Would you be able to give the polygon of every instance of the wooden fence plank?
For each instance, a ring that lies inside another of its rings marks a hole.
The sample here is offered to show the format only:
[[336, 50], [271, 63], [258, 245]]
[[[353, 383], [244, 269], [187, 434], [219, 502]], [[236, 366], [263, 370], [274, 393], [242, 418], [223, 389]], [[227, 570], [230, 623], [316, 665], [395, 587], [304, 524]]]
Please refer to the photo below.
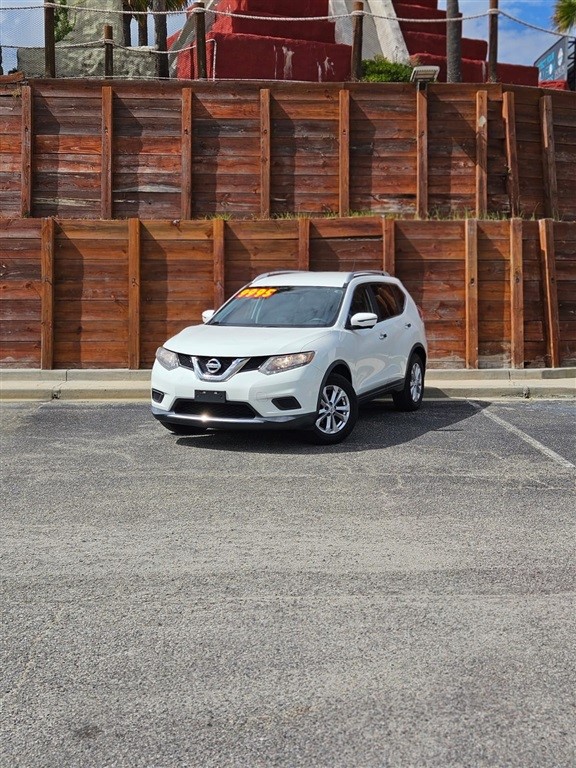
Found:
[[112, 87], [105, 85], [102, 89], [102, 121], [101, 146], [101, 219], [111, 219], [113, 216], [112, 203], [112, 164], [113, 142], [113, 94]]
[[53, 368], [54, 353], [54, 252], [55, 224], [53, 218], [47, 218], [42, 220], [41, 237], [41, 280], [42, 284], [41, 299], [41, 369], [49, 369]]
[[21, 94], [22, 102], [21, 127], [21, 201], [20, 209], [22, 217], [29, 217], [32, 213], [32, 166], [33, 160], [32, 153], [33, 131], [33, 96], [31, 86], [23, 86]]
[[466, 221], [465, 248], [466, 292], [465, 299], [466, 325], [466, 368], [478, 369], [479, 345], [478, 316], [478, 224], [476, 220], [470, 219]]
[[503, 95], [503, 117], [505, 129], [507, 169], [508, 170], [507, 185], [511, 216], [516, 217], [520, 215], [520, 203], [519, 170], [517, 148], [516, 118], [515, 109], [515, 99], [514, 92], [507, 91]]
[[270, 107], [270, 88], [264, 88], [260, 90], [260, 128], [261, 150], [260, 185], [260, 213], [262, 218], [268, 218], [270, 215], [270, 190], [271, 178], [270, 174], [271, 162], [271, 130]]
[[310, 219], [306, 217], [301, 217], [298, 221], [298, 270], [309, 270], [310, 262]]
[[213, 257], [214, 271], [213, 275], [214, 289], [214, 307], [217, 308], [223, 304], [225, 299], [225, 223], [223, 219], [213, 219]]
[[395, 250], [395, 220], [382, 218], [382, 234], [383, 256], [383, 270], [387, 272], [391, 275], [395, 275], [395, 259], [396, 255]]
[[347, 216], [350, 208], [350, 94], [348, 90], [341, 90], [339, 96], [339, 212], [340, 216]]
[[552, 101], [551, 95], [547, 95], [540, 98], [540, 109], [541, 131], [543, 176], [544, 194], [546, 213], [547, 218], [558, 219], [558, 191], [556, 171], [556, 163]]
[[524, 368], [524, 299], [522, 237], [523, 221], [517, 218], [510, 221], [510, 296], [511, 330], [511, 368]]
[[425, 218], [428, 214], [428, 106], [427, 91], [424, 89], [416, 89], [416, 120], [417, 142], [417, 200], [416, 204], [417, 214], [419, 218]]
[[487, 91], [478, 91], [476, 95], [476, 214], [477, 218], [485, 218], [488, 207], [488, 96]]
[[558, 294], [556, 278], [554, 222], [548, 219], [538, 221], [539, 227], [541, 264], [544, 304], [544, 325], [546, 333], [547, 364], [554, 368], [560, 367], [560, 339]]
[[182, 147], [181, 174], [181, 218], [188, 221], [191, 217], [192, 207], [192, 178], [193, 156], [192, 129], [192, 88], [183, 88], [182, 93], [181, 143]]
[[141, 256], [140, 219], [131, 218], [128, 223], [128, 365], [130, 369], [138, 369], [140, 365], [140, 297], [141, 275]]

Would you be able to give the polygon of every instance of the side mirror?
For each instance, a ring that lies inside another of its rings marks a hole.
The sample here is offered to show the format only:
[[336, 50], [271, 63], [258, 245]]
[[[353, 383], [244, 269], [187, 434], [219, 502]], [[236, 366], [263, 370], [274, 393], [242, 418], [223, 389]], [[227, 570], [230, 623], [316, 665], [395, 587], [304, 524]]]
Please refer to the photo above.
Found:
[[214, 309], [203, 310], [201, 317], [202, 317], [202, 323], [206, 323], [212, 318], [215, 313]]
[[352, 328], [371, 328], [375, 326], [378, 319], [376, 314], [367, 312], [360, 312], [353, 315], [350, 320], [350, 324]]

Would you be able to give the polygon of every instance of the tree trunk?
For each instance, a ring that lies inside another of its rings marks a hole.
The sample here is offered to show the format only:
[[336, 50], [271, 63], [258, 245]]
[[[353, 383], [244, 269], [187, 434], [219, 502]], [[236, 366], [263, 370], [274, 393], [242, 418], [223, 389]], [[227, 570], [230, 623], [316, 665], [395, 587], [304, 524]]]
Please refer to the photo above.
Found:
[[[166, 0], [152, 0], [152, 8], [155, 13], [154, 17], [155, 43], [158, 51], [163, 52], [167, 52], [167, 18], [165, 13], [166, 9]], [[168, 56], [163, 53], [160, 53], [157, 58], [157, 73], [158, 77], [165, 78], [169, 78], [169, 73]]]
[[138, 30], [138, 46], [148, 46], [148, 20], [146, 14], [142, 14], [137, 16]]
[[123, 41], [124, 46], [129, 47], [131, 46], [131, 22], [132, 18], [130, 6], [127, 2], [123, 2], [123, 14], [122, 19], [123, 37]]
[[461, 66], [461, 42], [462, 30], [461, 21], [449, 21], [452, 19], [461, 19], [458, 0], [447, 0], [447, 6], [446, 10], [448, 19], [447, 28], [447, 82], [454, 83], [462, 81]]

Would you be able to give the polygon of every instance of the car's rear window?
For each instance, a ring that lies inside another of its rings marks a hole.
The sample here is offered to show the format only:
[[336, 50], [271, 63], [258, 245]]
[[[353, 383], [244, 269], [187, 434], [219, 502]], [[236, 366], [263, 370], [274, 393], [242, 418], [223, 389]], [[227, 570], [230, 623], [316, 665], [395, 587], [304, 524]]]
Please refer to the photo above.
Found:
[[330, 327], [336, 320], [344, 293], [344, 288], [320, 286], [251, 286], [241, 291], [218, 311], [208, 323], [212, 325], [255, 327]]

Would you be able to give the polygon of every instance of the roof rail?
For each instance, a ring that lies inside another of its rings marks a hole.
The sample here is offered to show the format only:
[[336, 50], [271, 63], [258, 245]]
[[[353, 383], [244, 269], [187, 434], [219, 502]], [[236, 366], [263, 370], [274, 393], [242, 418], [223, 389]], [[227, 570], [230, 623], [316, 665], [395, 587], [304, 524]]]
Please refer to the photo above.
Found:
[[382, 270], [361, 270], [357, 271], [350, 272], [350, 278], [355, 277], [366, 275], [373, 275], [390, 276], [389, 272]]
[[265, 277], [286, 274], [290, 274], [304, 272], [308, 270], [300, 270], [293, 269], [289, 270], [280, 270], [272, 271], [260, 274], [256, 276], [253, 280], [259, 279]]

